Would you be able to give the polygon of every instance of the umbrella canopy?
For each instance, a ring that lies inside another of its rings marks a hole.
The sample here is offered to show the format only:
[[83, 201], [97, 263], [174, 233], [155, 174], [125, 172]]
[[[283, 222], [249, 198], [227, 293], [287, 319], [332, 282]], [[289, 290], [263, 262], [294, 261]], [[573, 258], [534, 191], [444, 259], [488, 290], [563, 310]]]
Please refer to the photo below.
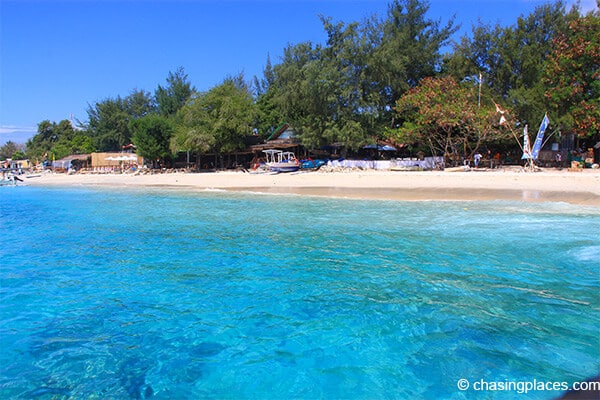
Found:
[[137, 155], [133, 154], [128, 154], [130, 155], [121, 155], [116, 157], [112, 156], [106, 157], [105, 160], [112, 161], [137, 161], [138, 159]]

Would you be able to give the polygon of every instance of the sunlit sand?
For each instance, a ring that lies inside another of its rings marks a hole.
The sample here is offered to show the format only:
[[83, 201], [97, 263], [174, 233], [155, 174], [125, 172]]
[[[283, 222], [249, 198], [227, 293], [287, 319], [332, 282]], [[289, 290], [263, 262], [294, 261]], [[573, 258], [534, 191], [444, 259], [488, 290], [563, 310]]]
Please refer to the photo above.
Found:
[[501, 170], [458, 172], [429, 171], [419, 172], [403, 172], [366, 170], [345, 172], [311, 172], [268, 174], [258, 174], [243, 172], [194, 173], [126, 174], [75, 174], [71, 175], [46, 173], [41, 176], [24, 180], [26, 185], [63, 186], [154, 187], [200, 189], [216, 189], [270, 193], [284, 193], [335, 197], [404, 200], [491, 200], [496, 199], [538, 201], [558, 201], [580, 204], [600, 206], [600, 170], [585, 170], [581, 172], [546, 170], [539, 172], [520, 172], [516, 170]]

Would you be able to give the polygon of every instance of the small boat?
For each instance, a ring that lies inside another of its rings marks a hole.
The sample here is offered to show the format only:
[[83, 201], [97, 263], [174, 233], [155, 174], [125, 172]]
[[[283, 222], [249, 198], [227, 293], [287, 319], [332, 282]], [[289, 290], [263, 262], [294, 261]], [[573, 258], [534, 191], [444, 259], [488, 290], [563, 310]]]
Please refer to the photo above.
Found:
[[0, 186], [14, 186], [17, 184], [17, 180], [12, 178], [13, 177], [8, 177], [10, 178], [6, 178], [0, 179]]
[[423, 171], [423, 168], [417, 165], [418, 166], [395, 166], [390, 168], [391, 171]]
[[266, 155], [267, 160], [266, 164], [270, 171], [277, 172], [294, 172], [300, 170], [300, 164], [298, 160], [293, 152], [285, 152], [278, 150], [271, 149], [269, 150], [262, 150]]
[[306, 170], [318, 170], [321, 166], [325, 165], [325, 161], [319, 159], [315, 160], [308, 158], [310, 159], [302, 160], [301, 163], [301, 169]]
[[17, 182], [23, 182], [23, 180], [19, 178], [19, 177], [12, 173], [10, 173], [6, 174], [3, 170], [2, 176], [0, 180], [0, 186], [13, 186], [17, 185]]
[[471, 169], [470, 167], [465, 165], [466, 166], [450, 167], [444, 168], [444, 171], [447, 172], [466, 172], [471, 171]]

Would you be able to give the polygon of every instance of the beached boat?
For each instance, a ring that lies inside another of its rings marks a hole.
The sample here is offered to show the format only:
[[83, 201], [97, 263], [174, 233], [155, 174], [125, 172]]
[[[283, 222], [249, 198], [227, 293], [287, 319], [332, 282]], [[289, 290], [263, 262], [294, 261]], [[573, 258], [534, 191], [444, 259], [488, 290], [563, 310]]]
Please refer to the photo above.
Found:
[[271, 149], [262, 151], [266, 154], [267, 161], [266, 163], [270, 171], [277, 172], [294, 172], [300, 170], [300, 164], [298, 160], [293, 152], [285, 152], [278, 150]]
[[2, 173], [0, 180], [0, 186], [13, 186], [17, 184], [17, 182], [22, 182], [24, 181], [17, 176], [17, 175], [12, 172], [5, 172], [8, 170], [3, 170]]
[[457, 167], [450, 167], [444, 168], [444, 171], [447, 172], [466, 172], [471, 171], [471, 168], [468, 166], [459, 166]]
[[301, 169], [306, 170], [317, 170], [321, 167], [326, 164], [324, 160], [317, 159], [317, 160], [310, 159], [306, 159], [301, 161]]
[[10, 178], [6, 178], [0, 179], [0, 186], [14, 186], [17, 184], [17, 180], [16, 179], [12, 179], [12, 177], [8, 177]]
[[423, 168], [417, 165], [418, 166], [394, 166], [389, 169], [392, 171], [423, 171]]

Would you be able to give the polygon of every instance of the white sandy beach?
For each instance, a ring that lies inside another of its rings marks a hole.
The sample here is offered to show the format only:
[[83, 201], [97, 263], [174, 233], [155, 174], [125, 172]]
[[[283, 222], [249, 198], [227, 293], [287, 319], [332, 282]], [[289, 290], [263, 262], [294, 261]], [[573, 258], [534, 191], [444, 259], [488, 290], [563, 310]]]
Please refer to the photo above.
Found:
[[40, 186], [72, 186], [145, 187], [185, 188], [190, 189], [216, 189], [273, 193], [291, 193], [335, 197], [412, 200], [461, 200], [506, 199], [532, 201], [562, 201], [577, 204], [600, 206], [600, 170], [586, 170], [579, 172], [548, 170], [537, 172], [521, 172], [514, 170], [496, 170], [460, 172], [429, 171], [416, 172], [377, 171], [373, 170], [340, 172], [311, 172], [272, 174], [258, 174], [239, 172], [195, 173], [169, 173], [140, 175], [128, 174], [75, 174], [71, 175], [47, 173], [24, 180], [24, 184]]

